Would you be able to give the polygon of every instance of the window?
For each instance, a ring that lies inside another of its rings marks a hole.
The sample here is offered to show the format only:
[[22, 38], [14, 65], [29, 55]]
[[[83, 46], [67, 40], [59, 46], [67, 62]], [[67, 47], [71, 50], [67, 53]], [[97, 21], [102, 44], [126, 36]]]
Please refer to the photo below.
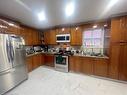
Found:
[[98, 28], [100, 29], [90, 29], [83, 32], [83, 47], [86, 48], [90, 49], [91, 48], [95, 49], [95, 48], [99, 49], [98, 48], [102, 49], [104, 46], [104, 29], [102, 28]]

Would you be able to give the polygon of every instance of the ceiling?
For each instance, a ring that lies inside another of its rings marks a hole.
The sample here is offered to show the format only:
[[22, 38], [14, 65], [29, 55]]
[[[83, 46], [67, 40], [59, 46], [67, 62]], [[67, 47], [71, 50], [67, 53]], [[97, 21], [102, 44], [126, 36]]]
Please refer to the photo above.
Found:
[[[118, 14], [127, 12], [127, 0], [0, 0], [0, 14], [14, 19], [28, 26], [33, 27], [38, 29], [42, 29], [52, 27], [57, 25], [74, 23], [85, 22], [93, 20], [104, 19], [109, 17], [114, 14]], [[65, 10], [68, 3], [73, 2], [74, 6], [74, 11], [72, 15], [71, 16], [67, 16], [65, 13]], [[42, 12], [42, 11], [45, 16], [45, 20], [39, 20], [38, 15], [38, 13]], [[116, 3], [112, 4], [110, 3], [113, 2], [114, 2], [117, 1]]]

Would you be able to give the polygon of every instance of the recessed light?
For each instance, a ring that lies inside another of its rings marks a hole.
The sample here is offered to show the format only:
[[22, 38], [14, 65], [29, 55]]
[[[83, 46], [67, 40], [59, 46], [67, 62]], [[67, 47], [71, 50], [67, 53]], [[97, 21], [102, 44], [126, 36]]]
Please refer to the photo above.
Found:
[[38, 18], [41, 22], [42, 21], [46, 20], [45, 13], [44, 12], [40, 12], [39, 14], [38, 12]]
[[110, 8], [116, 4], [119, 0], [110, 0], [108, 7], [109, 8]]
[[97, 28], [97, 25], [94, 25], [93, 28]]
[[76, 31], [77, 30], [80, 28], [76, 27]]
[[69, 3], [68, 3], [65, 9], [66, 15], [67, 16], [71, 16], [74, 12], [74, 4], [75, 3], [71, 2]]
[[62, 28], [62, 32], [63, 31], [66, 29]]
[[13, 23], [9, 23], [9, 26], [14, 26], [14, 24]]
[[107, 27], [109, 25], [105, 24], [104, 23], [104, 27]]

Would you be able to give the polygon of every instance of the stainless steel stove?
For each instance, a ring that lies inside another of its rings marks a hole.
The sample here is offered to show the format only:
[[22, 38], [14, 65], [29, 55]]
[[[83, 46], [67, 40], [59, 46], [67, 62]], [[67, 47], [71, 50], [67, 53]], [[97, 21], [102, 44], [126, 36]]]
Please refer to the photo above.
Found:
[[55, 55], [55, 69], [59, 71], [66, 72], [68, 72], [68, 61], [69, 63], [68, 59], [69, 57], [65, 55]]

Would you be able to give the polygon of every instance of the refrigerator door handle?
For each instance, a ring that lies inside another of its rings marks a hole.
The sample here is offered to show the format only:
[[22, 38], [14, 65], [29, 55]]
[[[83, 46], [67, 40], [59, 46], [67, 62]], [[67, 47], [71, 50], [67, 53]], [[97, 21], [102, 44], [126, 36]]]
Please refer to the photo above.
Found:
[[10, 41], [10, 52], [12, 64], [14, 61], [14, 51], [12, 43]]
[[6, 39], [6, 44], [7, 56], [9, 63], [11, 62], [10, 55], [10, 47], [8, 39]]
[[2, 72], [1, 71], [0, 76], [7, 74], [11, 72], [11, 70], [9, 70], [7, 71]]

